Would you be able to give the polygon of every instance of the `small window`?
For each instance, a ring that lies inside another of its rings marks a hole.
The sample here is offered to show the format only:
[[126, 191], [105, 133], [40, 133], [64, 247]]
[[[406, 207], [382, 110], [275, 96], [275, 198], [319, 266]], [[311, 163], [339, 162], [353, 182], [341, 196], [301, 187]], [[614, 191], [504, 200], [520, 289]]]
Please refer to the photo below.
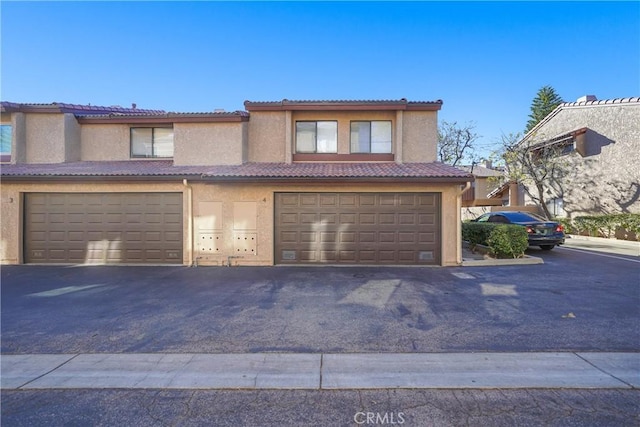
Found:
[[351, 153], [392, 153], [392, 128], [391, 121], [355, 121], [351, 123]]
[[2, 124], [0, 127], [0, 162], [11, 162], [12, 140], [12, 126], [8, 124]]
[[158, 158], [169, 158], [173, 157], [174, 146], [173, 139], [173, 128], [131, 128], [131, 157]]
[[296, 123], [296, 152], [301, 153], [337, 153], [337, 121], [301, 121]]

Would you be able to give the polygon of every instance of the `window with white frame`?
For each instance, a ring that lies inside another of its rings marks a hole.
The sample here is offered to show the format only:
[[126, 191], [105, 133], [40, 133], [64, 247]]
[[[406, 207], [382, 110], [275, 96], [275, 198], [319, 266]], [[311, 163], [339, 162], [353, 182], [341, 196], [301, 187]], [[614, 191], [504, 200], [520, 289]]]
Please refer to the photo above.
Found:
[[392, 153], [392, 121], [351, 121], [351, 153]]
[[337, 121], [296, 121], [296, 153], [337, 153]]
[[8, 162], [11, 160], [12, 142], [12, 126], [9, 124], [0, 124], [0, 162]]
[[135, 127], [131, 129], [131, 157], [142, 158], [169, 158], [173, 157], [174, 147], [174, 143], [173, 128], [159, 127]]

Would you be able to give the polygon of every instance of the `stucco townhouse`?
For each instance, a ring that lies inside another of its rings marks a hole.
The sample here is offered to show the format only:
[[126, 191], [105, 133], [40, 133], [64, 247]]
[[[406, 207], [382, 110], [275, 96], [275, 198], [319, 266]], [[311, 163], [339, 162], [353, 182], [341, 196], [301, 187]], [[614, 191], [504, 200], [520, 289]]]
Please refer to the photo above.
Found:
[[[560, 172], [558, 176], [545, 182], [547, 206], [551, 214], [560, 217], [574, 218], [583, 215], [595, 215], [621, 213], [640, 213], [640, 97], [608, 99], [599, 100], [593, 95], [586, 95], [573, 102], [562, 103], [522, 138], [519, 144], [535, 155], [536, 151], [551, 148]], [[521, 183], [508, 182], [491, 192], [488, 197], [504, 201], [514, 207], [532, 207], [536, 205], [525, 192]]]
[[402, 99], [365, 101], [310, 101], [244, 102], [245, 111], [194, 113], [179, 113], [131, 108], [65, 104], [32, 104], [2, 103], [2, 133], [5, 145], [1, 168], [1, 263], [242, 265], [318, 264], [457, 265], [461, 262], [460, 226], [461, 194], [474, 178], [470, 173], [436, 162], [437, 116], [443, 101], [413, 102]]

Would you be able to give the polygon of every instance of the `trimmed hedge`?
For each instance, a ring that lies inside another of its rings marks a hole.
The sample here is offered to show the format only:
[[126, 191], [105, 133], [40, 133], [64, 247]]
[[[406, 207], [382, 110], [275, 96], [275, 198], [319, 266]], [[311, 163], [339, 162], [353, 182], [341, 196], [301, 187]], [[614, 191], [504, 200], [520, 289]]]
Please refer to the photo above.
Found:
[[518, 258], [523, 256], [528, 246], [528, 235], [524, 227], [517, 225], [490, 223], [463, 222], [462, 226], [462, 239], [468, 242], [472, 248], [477, 245], [485, 245], [489, 247], [493, 255], [499, 258]]
[[505, 224], [495, 227], [488, 238], [487, 242], [493, 253], [498, 258], [521, 258], [528, 246], [528, 235], [524, 226]]
[[576, 234], [587, 235], [595, 237], [616, 237], [628, 240], [637, 240], [640, 236], [640, 214], [624, 213], [626, 214], [615, 214], [591, 216], [580, 216], [570, 220], [565, 218], [556, 220], [562, 223], [567, 233], [572, 234]]
[[490, 234], [493, 230], [499, 224], [495, 223], [487, 223], [467, 222], [462, 223], [462, 239], [469, 242], [472, 246], [479, 245], [486, 245]]

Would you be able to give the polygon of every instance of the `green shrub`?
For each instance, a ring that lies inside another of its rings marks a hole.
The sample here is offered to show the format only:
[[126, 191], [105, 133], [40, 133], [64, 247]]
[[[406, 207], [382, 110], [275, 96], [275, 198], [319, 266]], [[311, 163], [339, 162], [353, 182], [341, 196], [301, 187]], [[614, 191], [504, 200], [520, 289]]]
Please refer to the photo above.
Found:
[[493, 228], [487, 240], [488, 245], [494, 255], [498, 258], [521, 258], [528, 246], [528, 235], [525, 228], [519, 225], [501, 224]]
[[498, 224], [491, 223], [464, 222], [462, 225], [462, 240], [467, 241], [472, 247], [476, 245], [487, 245], [487, 241], [491, 232]]
[[591, 216], [580, 216], [575, 218], [572, 223], [572, 228], [570, 232], [575, 233], [598, 237], [612, 237], [615, 235], [620, 235], [627, 236], [631, 238], [636, 238], [640, 233], [640, 214], [624, 213], [626, 214], [615, 214]]

